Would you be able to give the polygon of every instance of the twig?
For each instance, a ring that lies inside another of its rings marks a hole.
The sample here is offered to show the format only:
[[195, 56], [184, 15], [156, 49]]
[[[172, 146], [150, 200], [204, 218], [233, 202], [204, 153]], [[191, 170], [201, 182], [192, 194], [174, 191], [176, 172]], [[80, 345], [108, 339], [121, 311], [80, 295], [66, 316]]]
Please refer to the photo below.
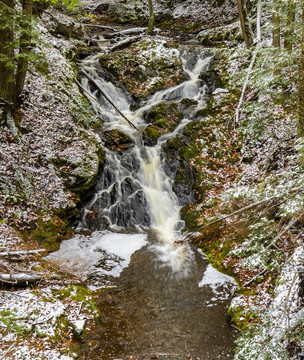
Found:
[[184, 239], [182, 240], [183, 242], [187, 240], [193, 236], [197, 231], [221, 221], [238, 214], [244, 211], [248, 210], [265, 202], [273, 199], [277, 197], [276, 196], [272, 196], [272, 197], [257, 202], [249, 205], [238, 210], [234, 212], [206, 224], [202, 225], [197, 228]]
[[79, 306], [78, 312], [78, 316], [79, 315], [81, 311], [83, 303], [83, 302], [82, 300]]
[[5, 269], [11, 273], [12, 272], [12, 268], [10, 267], [6, 264], [4, 264], [1, 260], [0, 263], [0, 267], [4, 267]]
[[1, 360], [5, 359], [7, 354], [8, 354], [11, 349], [15, 346], [16, 342], [14, 342], [6, 351], [2, 356], [0, 359]]
[[54, 314], [53, 314], [47, 318], [36, 322], [32, 324], [30, 324], [34, 326], [39, 325], [45, 323], [52, 319], [54, 316]]
[[82, 69], [80, 72], [87, 77], [90, 82], [99, 90], [102, 95], [114, 108], [128, 123], [131, 126], [137, 130], [138, 130], [136, 126], [120, 111], [112, 101], [104, 92], [96, 82], [86, 71]]
[[286, 299], [285, 306], [285, 310], [287, 318], [287, 329], [291, 328], [290, 327], [290, 306], [288, 306], [288, 302], [292, 303], [293, 297], [289, 300], [290, 295], [293, 285], [294, 285], [296, 280], [299, 275], [298, 273], [295, 273], [293, 277], [293, 279], [291, 285], [289, 287]]
[[284, 230], [279, 233], [274, 239], [266, 248], [265, 250], [268, 250], [270, 247], [275, 246], [276, 243], [278, 239], [290, 229], [299, 219], [300, 218], [295, 218], [292, 222], [292, 219], [287, 226], [286, 226]]
[[256, 275], [251, 279], [244, 284], [243, 287], [245, 287], [249, 285], [259, 277], [265, 274], [268, 270], [267, 268], [265, 269]]

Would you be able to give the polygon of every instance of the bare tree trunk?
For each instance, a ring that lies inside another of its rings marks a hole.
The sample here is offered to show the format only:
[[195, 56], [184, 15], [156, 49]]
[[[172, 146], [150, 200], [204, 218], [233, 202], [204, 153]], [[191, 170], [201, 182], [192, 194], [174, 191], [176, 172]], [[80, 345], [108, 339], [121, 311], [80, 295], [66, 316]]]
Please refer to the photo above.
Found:
[[261, 0], [258, 0], [257, 5], [257, 13], [256, 26], [256, 30], [257, 34], [256, 39], [258, 44], [260, 43], [262, 38], [261, 35], [261, 20], [262, 8], [262, 4]]
[[279, 5], [278, 0], [273, 0], [273, 12], [272, 16], [273, 28], [272, 34], [273, 32], [273, 38], [272, 45], [275, 47], [280, 48], [280, 24], [279, 9]]
[[32, 5], [32, 0], [22, 0], [22, 9], [23, 13], [21, 23], [22, 34], [20, 38], [19, 52], [19, 56], [17, 64], [16, 82], [15, 95], [15, 104], [17, 100], [23, 89], [28, 65], [28, 61], [26, 55], [30, 52], [31, 38], [31, 27]]
[[0, 3], [0, 107], [3, 116], [9, 111], [10, 111], [13, 105], [14, 81], [14, 66], [13, 62], [14, 52], [12, 44], [13, 42], [13, 9], [14, 5], [12, 0], [1, 0]]
[[246, 44], [247, 48], [250, 48], [253, 42], [252, 37], [252, 35], [248, 19], [247, 12], [244, 2], [244, 0], [237, 0], [238, 10], [243, 37]]
[[303, 0], [302, 5], [302, 32], [301, 49], [299, 67], [298, 93], [298, 103], [297, 120], [298, 136], [300, 137], [304, 137], [304, 0]]
[[152, 0], [148, 0], [149, 12], [149, 19], [147, 31], [147, 34], [152, 35], [153, 33], [154, 17], [153, 7]]
[[286, 30], [284, 36], [284, 48], [288, 50], [292, 50], [294, 30], [295, 30], [295, 13], [296, 15], [295, 7], [292, 0], [289, 0], [288, 4], [287, 13]]

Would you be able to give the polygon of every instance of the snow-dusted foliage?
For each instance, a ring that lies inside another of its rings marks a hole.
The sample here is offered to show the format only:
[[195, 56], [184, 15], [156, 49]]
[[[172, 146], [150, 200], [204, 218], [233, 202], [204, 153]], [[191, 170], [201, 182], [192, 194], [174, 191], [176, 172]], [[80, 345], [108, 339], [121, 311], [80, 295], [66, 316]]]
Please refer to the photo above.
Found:
[[293, 336], [298, 333], [301, 335], [298, 338], [300, 347], [304, 347], [303, 329], [304, 316], [303, 299], [299, 298], [300, 273], [303, 272], [304, 250], [301, 245], [295, 251], [291, 258], [286, 261], [277, 279], [273, 297], [267, 296], [269, 303], [258, 303], [248, 297], [240, 296], [234, 298], [230, 306], [230, 310], [242, 308], [246, 311], [250, 311], [259, 317], [259, 323], [254, 324], [244, 331], [238, 339], [235, 360], [241, 360], [247, 359], [254, 360], [263, 360], [268, 359], [285, 360], [290, 358], [288, 351], [288, 346]]

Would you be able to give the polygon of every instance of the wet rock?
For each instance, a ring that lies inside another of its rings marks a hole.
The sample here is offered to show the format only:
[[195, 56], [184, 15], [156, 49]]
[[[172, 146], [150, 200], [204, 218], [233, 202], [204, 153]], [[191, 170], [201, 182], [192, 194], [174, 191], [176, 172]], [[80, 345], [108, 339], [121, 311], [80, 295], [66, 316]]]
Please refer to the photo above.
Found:
[[174, 193], [176, 194], [179, 200], [179, 204], [183, 206], [194, 202], [195, 200], [193, 189], [194, 184], [195, 180], [194, 174], [189, 162], [184, 153], [181, 153], [181, 149], [185, 148], [190, 140], [179, 136], [174, 139], [169, 139], [164, 147], [164, 151], [166, 159], [165, 172], [170, 178], [174, 179], [173, 188]]
[[217, 75], [215, 71], [211, 70], [210, 70], [202, 73], [199, 78], [204, 81], [207, 86], [208, 89], [207, 92], [209, 95], [213, 93], [216, 87], [216, 85]]
[[155, 144], [160, 136], [166, 133], [171, 132], [175, 129], [175, 127], [179, 124], [183, 117], [183, 112], [184, 104], [170, 103], [162, 102], [164, 103], [157, 104], [151, 111], [147, 113], [145, 117], [146, 121], [151, 124], [145, 130], [144, 134], [145, 142], [149, 144]]
[[[127, 179], [121, 184], [121, 188], [119, 189], [117, 184], [113, 187], [110, 194], [106, 192], [104, 193], [98, 198], [90, 212], [87, 214], [86, 219], [87, 224], [91, 230], [99, 230], [106, 229], [110, 226], [117, 226], [132, 230], [136, 229], [137, 226], [141, 226], [148, 227], [151, 223], [151, 219], [148, 210], [148, 205], [142, 190], [137, 187], [132, 181], [131, 179]], [[123, 196], [119, 196], [121, 192]]]
[[122, 151], [130, 149], [134, 144], [132, 140], [125, 134], [117, 130], [110, 130], [112, 131], [107, 131], [103, 133], [104, 144], [108, 149], [113, 150], [117, 152], [122, 152]]

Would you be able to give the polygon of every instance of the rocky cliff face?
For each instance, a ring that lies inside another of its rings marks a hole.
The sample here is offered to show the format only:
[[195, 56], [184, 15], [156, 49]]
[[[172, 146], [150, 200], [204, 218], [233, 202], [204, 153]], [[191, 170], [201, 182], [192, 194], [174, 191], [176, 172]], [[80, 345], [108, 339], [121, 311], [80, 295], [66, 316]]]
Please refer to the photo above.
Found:
[[103, 157], [100, 140], [90, 128], [96, 119], [86, 102], [82, 97], [75, 82], [77, 78], [77, 71], [73, 62], [67, 59], [68, 55], [75, 50], [75, 41], [65, 39], [57, 33], [57, 37], [50, 34], [41, 21], [38, 28], [42, 42], [35, 50], [41, 54], [40, 59], [28, 71], [21, 107], [18, 111], [16, 133], [6, 128], [2, 129], [0, 133], [1, 142], [0, 171], [1, 176], [0, 191], [0, 220], [22, 232], [24, 237], [32, 237], [50, 244], [62, 234], [66, 232], [68, 221], [77, 216], [79, 203], [84, 192], [93, 186]]

